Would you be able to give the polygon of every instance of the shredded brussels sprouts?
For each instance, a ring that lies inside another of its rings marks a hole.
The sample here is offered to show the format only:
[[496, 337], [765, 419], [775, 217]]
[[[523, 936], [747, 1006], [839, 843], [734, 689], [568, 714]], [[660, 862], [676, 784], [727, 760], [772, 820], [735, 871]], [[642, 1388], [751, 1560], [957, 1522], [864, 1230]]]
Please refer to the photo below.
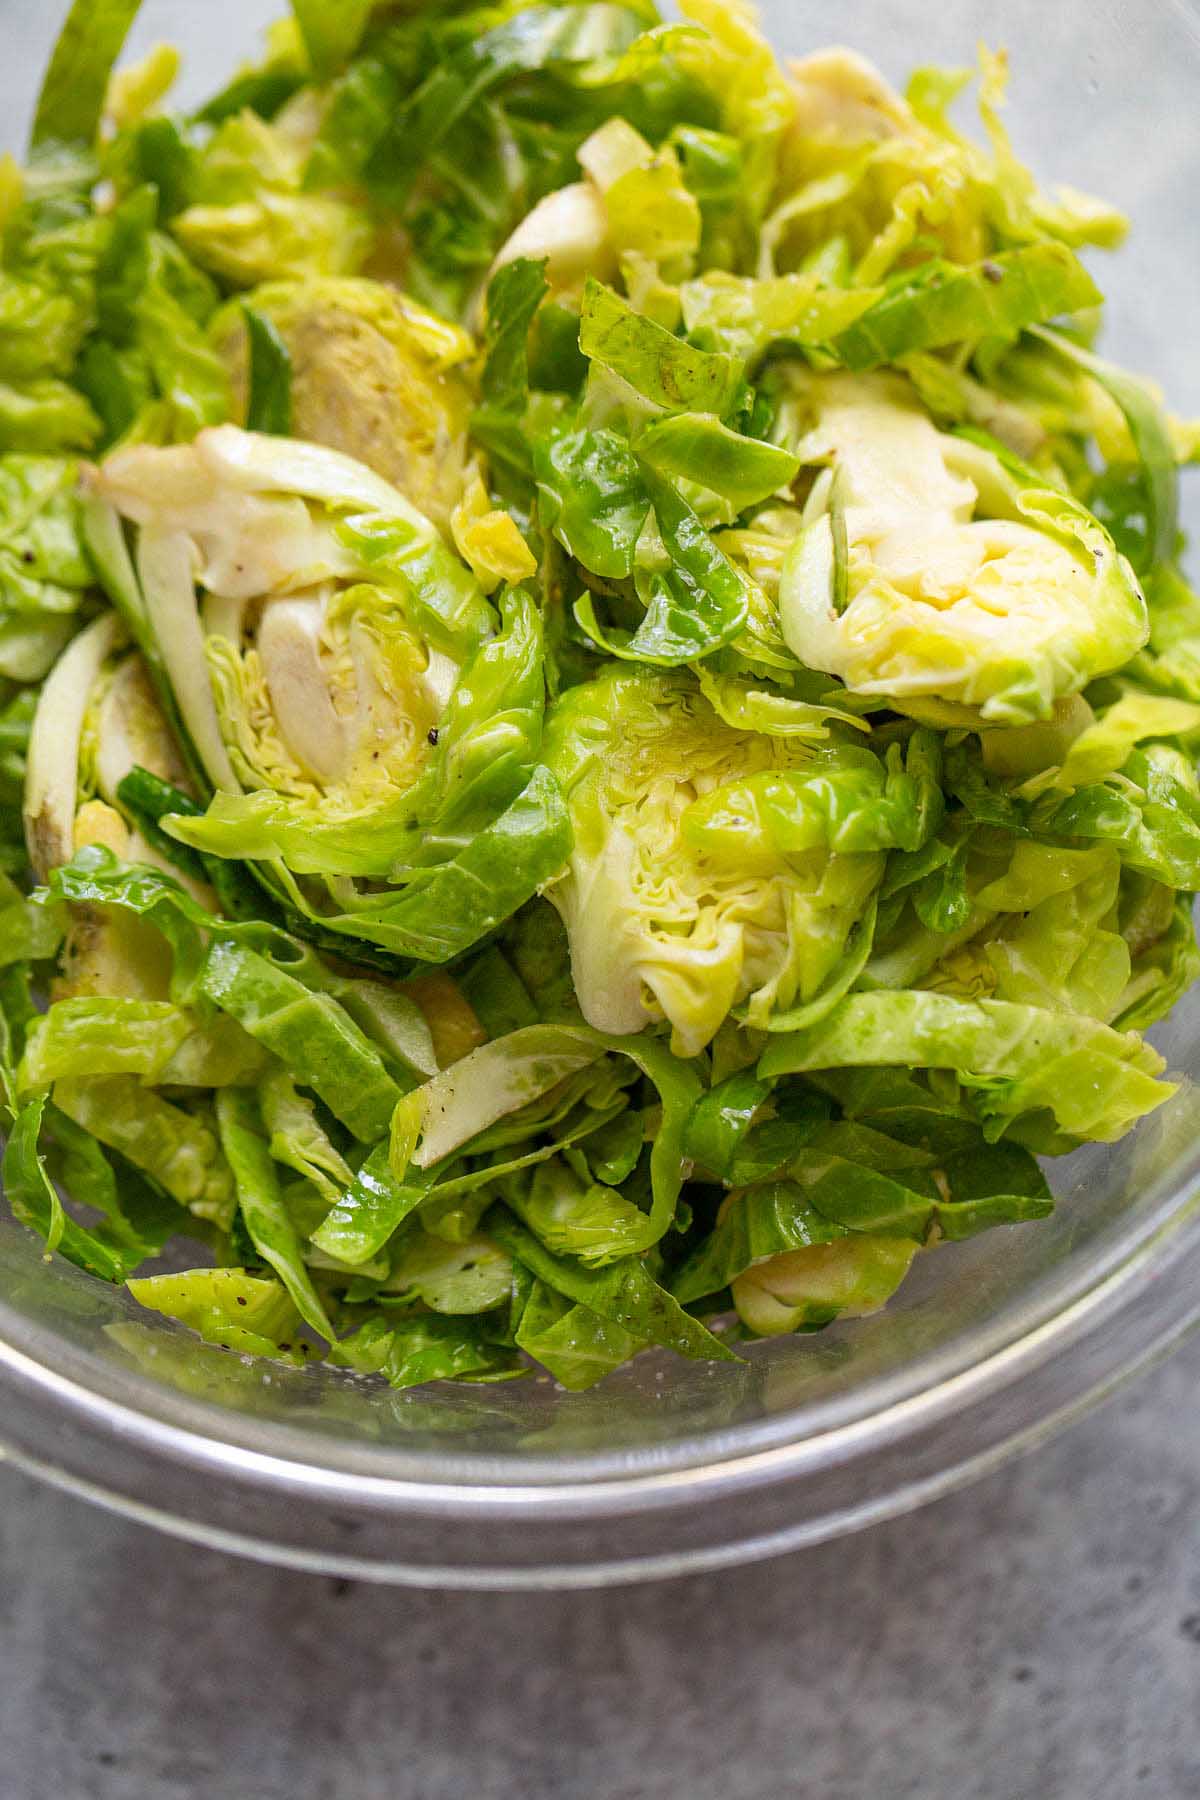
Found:
[[1034, 180], [1004, 127], [1005, 56], [981, 52], [977, 135], [952, 116], [970, 76], [922, 68], [900, 94], [857, 52], [833, 46], [781, 67], [742, 0], [684, 0], [671, 24], [646, 0], [517, 0], [504, 7], [297, 0], [262, 57], [197, 112], [173, 111], [174, 51], [113, 72], [138, 0], [75, 0], [45, 82], [26, 166], [0, 164], [0, 1072], [8, 1205], [54, 1251], [228, 1352], [344, 1368], [394, 1384], [502, 1380], [541, 1366], [566, 1388], [587, 1389], [646, 1348], [726, 1361], [746, 1339], [817, 1330], [882, 1308], [921, 1251], [1052, 1210], [1042, 1159], [1122, 1137], [1175, 1092], [1145, 1033], [1200, 976], [1191, 905], [1200, 888], [1200, 601], [1183, 574], [1177, 473], [1200, 441], [1148, 382], [1096, 354], [1103, 296], [1078, 252], [1118, 246], [1126, 222], [1100, 200]]

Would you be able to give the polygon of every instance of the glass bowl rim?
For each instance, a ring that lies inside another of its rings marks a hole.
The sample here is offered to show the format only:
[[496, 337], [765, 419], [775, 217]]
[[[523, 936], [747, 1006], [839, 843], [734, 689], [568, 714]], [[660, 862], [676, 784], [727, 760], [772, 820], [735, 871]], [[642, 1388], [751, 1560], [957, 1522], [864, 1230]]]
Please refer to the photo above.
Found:
[[[141, 1373], [118, 1371], [85, 1350], [64, 1352], [61, 1339], [0, 1303], [0, 1457], [93, 1500], [194, 1540], [298, 1566], [423, 1585], [489, 1587], [589, 1585], [719, 1566], [825, 1538], [898, 1513], [965, 1481], [1066, 1423], [1200, 1323], [1200, 1150], [1199, 1145], [1153, 1182], [1135, 1220], [1110, 1228], [1088, 1254], [1070, 1256], [996, 1317], [833, 1399], [632, 1451], [535, 1455], [454, 1455], [350, 1443], [183, 1395]], [[434, 1562], [405, 1549], [340, 1552], [307, 1524], [331, 1506], [347, 1522], [491, 1525], [507, 1534], [495, 1567]], [[869, 1493], [871, 1467], [953, 1424], [953, 1443], [932, 1473]], [[745, 1523], [722, 1528], [719, 1541], [672, 1550], [669, 1534], [682, 1509], [727, 1509], [746, 1508]], [[800, 1504], [804, 1487], [818, 1496], [823, 1479], [849, 1468], [867, 1472], [863, 1503], [815, 1511]], [[652, 1551], [595, 1550], [587, 1534], [633, 1519], [649, 1525]], [[794, 1501], [803, 1517], [765, 1533], [756, 1530], [756, 1508]], [[268, 1518], [232, 1528], [219, 1517], [232, 1495], [250, 1499]], [[195, 1477], [195, 1500], [182, 1505], [164, 1493], [166, 1472]], [[547, 1526], [561, 1528], [570, 1544], [542, 1553], [537, 1539]], [[1012, 1394], [1025, 1390], [1032, 1404], [1012, 1411]]]

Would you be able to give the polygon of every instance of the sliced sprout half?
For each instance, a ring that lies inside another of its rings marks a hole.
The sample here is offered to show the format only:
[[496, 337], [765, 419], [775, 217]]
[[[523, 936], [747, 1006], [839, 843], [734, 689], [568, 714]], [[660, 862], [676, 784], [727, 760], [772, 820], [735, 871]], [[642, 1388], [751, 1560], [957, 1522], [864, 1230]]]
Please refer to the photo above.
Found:
[[1019, 478], [986, 447], [938, 432], [904, 380], [893, 375], [838, 376], [795, 376], [801, 406], [814, 422], [797, 447], [806, 464], [817, 471], [803, 530], [790, 549], [780, 588], [781, 628], [791, 650], [808, 666], [840, 677], [849, 690], [942, 725], [1021, 725], [1052, 718], [1057, 703], [1081, 691], [1092, 679], [1124, 665], [1147, 641], [1146, 603], [1132, 570], [1099, 522], [1070, 497]]
[[95, 499], [113, 510], [108, 542], [121, 518], [133, 525], [145, 606], [122, 602], [161, 669], [189, 746], [215, 792], [204, 815], [169, 814], [165, 832], [199, 854], [259, 864], [257, 873], [305, 936], [353, 940], [370, 960], [445, 962], [494, 929], [563, 867], [570, 831], [561, 797], [539, 759], [545, 693], [540, 612], [524, 588], [505, 588], [494, 612], [474, 577], [421, 512], [374, 472], [336, 451], [226, 425], [176, 450], [132, 449], [115, 454], [94, 477]]
[[[431, 313], [391, 286], [367, 278], [314, 278], [304, 281], [271, 283], [253, 292], [248, 303], [277, 328], [290, 358], [291, 427], [295, 437], [351, 455], [393, 485], [444, 529], [464, 487], [468, 458], [467, 431], [472, 395], [463, 371], [475, 353], [469, 334]], [[247, 328], [241, 304], [234, 304], [213, 322], [213, 338], [231, 366], [235, 392], [244, 413], [248, 386]]]
[[775, 1256], [747, 1270], [732, 1282], [733, 1300], [742, 1323], [759, 1336], [774, 1336], [822, 1326], [834, 1319], [868, 1317], [887, 1303], [909, 1270], [919, 1246], [905, 1238], [852, 1233], [827, 1244], [817, 1244]]
[[576, 991], [586, 1019], [599, 1030], [627, 1036], [662, 1018], [671, 1023], [675, 1054], [690, 1057], [705, 1047], [731, 1012], [744, 1006], [753, 1025], [768, 1025], [773, 1014], [814, 1000], [839, 964], [884, 870], [881, 846], [843, 855], [830, 850], [831, 813], [823, 803], [845, 773], [852, 783], [882, 780], [882, 766], [870, 752], [840, 746], [819, 752], [795, 739], [733, 728], [717, 716], [689, 676], [615, 670], [565, 695], [549, 717], [546, 756], [567, 797], [576, 840], [567, 873], [548, 893], [567, 925]]
[[136, 560], [147, 613], [185, 724], [213, 786], [232, 792], [268, 788], [348, 814], [380, 789], [408, 787], [419, 773], [464, 654], [490, 630], [491, 612], [471, 578], [424, 515], [375, 472], [334, 450], [223, 427], [201, 434], [192, 445], [166, 449], [139, 446], [111, 456], [94, 479], [95, 492], [138, 528]]
[[[102, 614], [73, 641], [43, 686], [30, 740], [24, 798], [25, 827], [33, 873], [43, 880], [85, 845], [99, 844], [124, 860], [165, 869], [205, 907], [214, 903], [211, 892], [166, 861], [126, 818], [118, 806], [118, 785], [135, 765], [183, 785], [186, 781], [167, 723], [158, 706], [141, 656], [126, 647], [121, 621], [111, 612]], [[55, 996], [110, 995], [165, 999], [171, 967], [159, 934], [142, 921], [91, 905], [72, 908], [62, 973], [55, 985]]]
[[95, 688], [106, 662], [121, 639], [121, 624], [115, 614], [106, 612], [88, 626], [63, 653], [41, 690], [29, 745], [24, 805], [26, 841], [34, 873], [43, 880], [52, 869], [69, 861], [74, 851], [81, 737]]

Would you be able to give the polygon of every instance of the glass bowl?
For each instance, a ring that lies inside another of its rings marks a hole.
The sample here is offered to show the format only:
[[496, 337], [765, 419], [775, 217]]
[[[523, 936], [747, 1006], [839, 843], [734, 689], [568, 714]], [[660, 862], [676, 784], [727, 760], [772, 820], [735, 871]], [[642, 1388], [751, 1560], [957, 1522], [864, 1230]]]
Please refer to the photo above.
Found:
[[[61, 1262], [45, 1263], [37, 1242], [5, 1217], [0, 1222], [0, 1452], [60, 1485], [189, 1538], [300, 1566], [408, 1583], [470, 1587], [593, 1584], [712, 1567], [819, 1540], [903, 1511], [1033, 1445], [1174, 1344], [1200, 1318], [1200, 1098], [1185, 1077], [1200, 1074], [1200, 993], [1153, 1035], [1184, 1081], [1176, 1098], [1117, 1148], [1091, 1147], [1055, 1167], [1059, 1207], [1050, 1222], [1002, 1230], [927, 1258], [883, 1315], [815, 1336], [751, 1345], [743, 1364], [703, 1366], [646, 1355], [587, 1395], [566, 1395], [548, 1380], [398, 1393], [341, 1373], [249, 1363], [199, 1342]], [[933, 10], [909, 0], [854, 0], [839, 13], [838, 33], [901, 78], [913, 61], [971, 62], [977, 37], [1010, 47], [1015, 75], [1011, 117], [1018, 145], [1043, 173], [1113, 197], [1136, 221], [1131, 246], [1102, 273], [1112, 297], [1107, 342], [1119, 357], [1159, 378], [1180, 410], [1200, 412], [1200, 353], [1187, 322], [1200, 281], [1200, 240], [1190, 212], [1200, 175], [1200, 16], [1187, 0], [953, 1]], [[213, 87], [275, 6], [259, 0], [212, 0], [205, 8], [147, 0], [140, 37], [172, 36], [190, 52], [192, 88]], [[11, 122], [26, 114], [59, 6], [27, 10], [20, 0], [0, 0], [10, 54], [0, 83]], [[778, 0], [764, 9], [776, 42], [793, 54], [824, 41], [824, 8]]]

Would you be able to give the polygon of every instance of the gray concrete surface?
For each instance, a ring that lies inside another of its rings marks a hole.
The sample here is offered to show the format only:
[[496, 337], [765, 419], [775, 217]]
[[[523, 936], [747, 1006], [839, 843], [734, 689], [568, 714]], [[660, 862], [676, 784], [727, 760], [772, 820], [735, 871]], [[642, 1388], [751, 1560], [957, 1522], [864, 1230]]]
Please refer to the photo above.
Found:
[[391, 1590], [274, 1570], [186, 1547], [0, 1471], [0, 1794], [7, 1800], [924, 1800], [1193, 1800], [1200, 1792], [1200, 1438], [1196, 1425], [1200, 1341], [1037, 1455], [915, 1515], [855, 1538], [740, 1571], [602, 1593], [468, 1596]]

